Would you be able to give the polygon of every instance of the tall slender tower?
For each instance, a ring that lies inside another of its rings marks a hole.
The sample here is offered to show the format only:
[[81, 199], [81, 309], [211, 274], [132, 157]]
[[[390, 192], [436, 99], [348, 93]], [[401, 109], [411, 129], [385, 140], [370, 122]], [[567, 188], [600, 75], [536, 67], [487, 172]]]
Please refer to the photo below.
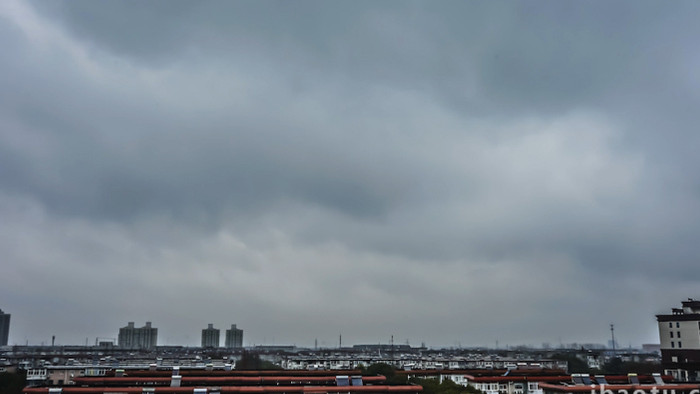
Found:
[[0, 346], [6, 346], [8, 343], [9, 335], [10, 319], [11, 315], [4, 313], [0, 308]]
[[614, 334], [614, 324], [610, 324], [610, 327], [612, 339], [612, 346], [613, 356], [616, 356], [616, 346]]

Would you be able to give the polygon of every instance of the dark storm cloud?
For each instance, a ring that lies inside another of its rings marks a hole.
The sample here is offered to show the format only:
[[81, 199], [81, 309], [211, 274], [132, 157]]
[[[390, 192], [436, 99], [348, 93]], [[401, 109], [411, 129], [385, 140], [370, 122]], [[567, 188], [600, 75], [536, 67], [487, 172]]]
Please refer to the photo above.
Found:
[[[196, 343], [196, 331], [213, 320], [222, 327], [235, 322], [251, 330], [250, 343], [276, 337], [280, 341], [313, 343], [312, 335], [373, 341], [392, 335], [443, 344], [491, 343], [493, 334], [513, 343], [553, 342], [566, 331], [569, 341], [603, 341], [607, 327], [561, 325], [586, 310], [606, 320], [624, 319], [630, 341], [650, 341], [647, 327], [651, 315], [687, 296], [697, 285], [698, 188], [696, 134], [700, 58], [694, 54], [696, 3], [682, 3], [675, 8], [642, 2], [629, 3], [297, 2], [10, 2], [1, 7], [0, 41], [5, 52], [0, 64], [0, 245], [8, 257], [11, 285], [2, 289], [3, 310], [36, 310], [43, 296], [25, 290], [34, 283], [55, 298], [32, 317], [17, 318], [21, 333], [12, 332], [14, 342], [49, 337], [41, 316], [55, 319], [66, 337], [106, 336], [129, 320], [154, 320], [168, 343]], [[91, 322], [85, 333], [71, 333], [72, 315], [99, 316], [107, 307], [111, 317]], [[87, 295], [97, 292], [107, 301], [97, 306]], [[173, 304], [192, 312], [186, 317], [171, 312]], [[349, 313], [357, 317], [351, 324], [335, 324]], [[273, 328], [284, 320], [287, 338]], [[626, 308], [626, 304], [643, 300], [641, 309]], [[522, 331], [512, 332], [512, 319], [518, 319]], [[680, 290], [673, 294], [660, 290], [674, 285]], [[454, 322], [436, 328], [435, 319]], [[194, 307], [210, 301], [212, 309]], [[76, 310], [64, 315], [63, 304]], [[493, 307], [506, 312], [493, 317]]]
[[38, 2], [38, 7], [62, 19], [78, 39], [146, 63], [156, 60], [171, 62], [195, 49], [206, 55], [240, 57], [266, 53], [284, 60], [316, 67], [321, 71], [346, 75], [383, 84], [398, 83], [421, 89], [435, 89], [431, 93], [463, 98], [473, 88], [482, 94], [477, 99], [502, 109], [504, 105], [535, 105], [538, 112], [549, 104], [560, 110], [562, 105], [594, 105], [605, 94], [619, 88], [629, 76], [663, 78], [666, 87], [670, 75], [663, 72], [673, 67], [664, 59], [689, 55], [685, 49], [692, 40], [691, 27], [696, 4], [685, 2], [683, 10], [647, 2], [637, 8], [624, 4], [530, 3], [513, 5], [493, 4], [466, 4], [455, 2], [393, 4], [366, 2], [361, 5], [312, 3], [269, 2], [265, 4], [239, 3], [121, 2], [104, 6], [87, 2]]

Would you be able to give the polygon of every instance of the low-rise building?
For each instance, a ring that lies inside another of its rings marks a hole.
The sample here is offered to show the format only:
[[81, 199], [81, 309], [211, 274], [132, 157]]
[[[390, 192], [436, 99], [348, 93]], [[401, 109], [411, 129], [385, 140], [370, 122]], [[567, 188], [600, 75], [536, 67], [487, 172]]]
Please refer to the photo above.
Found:
[[640, 376], [636, 374], [629, 374], [626, 376], [596, 376], [592, 378], [588, 375], [572, 375], [572, 381], [555, 383], [545, 382], [539, 384], [543, 394], [655, 394], [696, 394], [700, 393], [700, 384], [679, 383], [673, 382], [671, 376], [667, 376], [665, 381], [660, 374]]
[[358, 371], [345, 375], [338, 375], [332, 371], [236, 371], [229, 368], [223, 370], [212, 368], [199, 369], [175, 367], [166, 369], [153, 365], [147, 368], [126, 370], [122, 369], [113, 370], [103, 376], [89, 376], [75, 377], [73, 386], [65, 385], [58, 387], [26, 387], [23, 394], [92, 394], [125, 393], [141, 394], [145, 393], [164, 394], [221, 394], [226, 393], [249, 394], [312, 394], [316, 393], [335, 394], [419, 394], [423, 387], [416, 385], [387, 385], [385, 376], [361, 376]]

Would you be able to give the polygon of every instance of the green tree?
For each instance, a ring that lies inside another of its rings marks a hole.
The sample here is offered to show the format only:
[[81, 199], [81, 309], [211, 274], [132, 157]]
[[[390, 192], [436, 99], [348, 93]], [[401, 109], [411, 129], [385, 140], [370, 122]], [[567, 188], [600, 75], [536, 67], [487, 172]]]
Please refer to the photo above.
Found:
[[278, 370], [282, 368], [268, 361], [261, 359], [260, 355], [254, 352], [251, 352], [244, 350], [239, 361], [237, 361], [236, 366], [236, 370]]
[[568, 373], [589, 373], [591, 372], [587, 362], [579, 358], [575, 354], [559, 353], [555, 353], [551, 358], [556, 360], [560, 360], [567, 361], [568, 365]]
[[602, 370], [603, 373], [613, 375], [624, 375], [630, 373], [649, 374], [663, 371], [660, 364], [651, 363], [623, 362], [618, 356], [610, 360], [603, 365]]
[[26, 375], [23, 373], [12, 373], [4, 372], [0, 374], [0, 393], [5, 394], [21, 394], [23, 389], [26, 384]]
[[623, 362], [619, 357], [615, 357], [605, 363], [602, 369], [605, 374], [616, 375], [623, 374]]
[[369, 366], [364, 370], [363, 374], [370, 375], [382, 375], [386, 377], [386, 383], [392, 385], [397, 385], [406, 384], [408, 379], [406, 375], [400, 375], [396, 374], [396, 369], [389, 364], [385, 363], [374, 363]]
[[366, 368], [366, 373], [369, 375], [383, 375], [388, 379], [394, 377], [396, 373], [396, 371], [394, 367], [386, 363], [374, 363]]

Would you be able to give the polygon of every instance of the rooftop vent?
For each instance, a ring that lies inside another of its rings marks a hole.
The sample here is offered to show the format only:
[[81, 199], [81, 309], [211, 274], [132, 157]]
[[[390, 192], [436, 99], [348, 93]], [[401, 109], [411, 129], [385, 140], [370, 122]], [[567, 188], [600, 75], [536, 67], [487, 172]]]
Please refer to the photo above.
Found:
[[634, 384], [640, 384], [638, 377], [639, 376], [635, 373], [629, 373], [628, 375], [628, 379], [629, 383]]
[[351, 382], [352, 386], [363, 386], [363, 382], [362, 377], [361, 375], [355, 375], [351, 377]]
[[665, 383], [662, 378], [660, 373], [653, 373], [652, 376], [654, 380], [657, 385], [664, 385]]
[[345, 375], [340, 375], [336, 376], [336, 385], [339, 386], [350, 386], [350, 383], [349, 376]]

